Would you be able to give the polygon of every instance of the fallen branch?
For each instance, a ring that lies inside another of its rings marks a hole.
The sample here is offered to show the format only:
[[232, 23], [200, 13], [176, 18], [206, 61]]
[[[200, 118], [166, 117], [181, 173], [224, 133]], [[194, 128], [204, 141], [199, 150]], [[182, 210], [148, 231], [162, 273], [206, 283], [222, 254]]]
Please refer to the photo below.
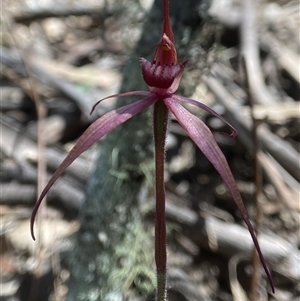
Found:
[[270, 93], [265, 84], [261, 68], [259, 49], [258, 38], [257, 40], [258, 33], [256, 30], [255, 13], [255, 9], [253, 1], [246, 0], [244, 1], [242, 17], [240, 28], [241, 48], [241, 55], [244, 60], [246, 67], [247, 75], [247, 79], [249, 86], [250, 91], [255, 103], [261, 103], [267, 105], [271, 105], [275, 103], [275, 97]]
[[103, 12], [105, 12], [107, 17], [107, 11], [103, 9], [103, 5], [91, 6], [89, 7], [86, 5], [79, 7], [75, 7], [71, 8], [63, 5], [55, 6], [52, 5], [48, 7], [39, 6], [31, 7], [27, 7], [13, 14], [12, 17], [16, 22], [21, 23], [27, 23], [38, 19], [42, 19], [52, 17], [62, 17], [73, 16], [92, 15], [97, 14], [104, 18]]
[[[183, 233], [189, 237], [197, 244], [206, 249], [210, 250], [228, 258], [240, 253], [242, 253], [250, 259], [253, 253], [253, 244], [251, 238], [247, 229], [237, 224], [227, 223], [212, 217], [200, 218], [197, 213], [187, 208], [179, 207], [167, 201], [166, 208], [166, 214], [169, 220], [178, 222], [183, 228]], [[300, 270], [296, 268], [300, 263], [300, 251], [294, 246], [288, 242], [274, 234], [268, 235], [261, 232], [258, 239], [265, 259], [269, 262], [277, 269], [295, 279], [300, 279]], [[211, 248], [210, 243], [213, 235], [214, 249]], [[280, 262], [280, 268], [276, 265]]]
[[[237, 129], [239, 133], [239, 137], [247, 147], [252, 148], [252, 142], [251, 144], [250, 134], [252, 126], [250, 118], [245, 118], [245, 116], [239, 114], [241, 107], [238, 100], [231, 94], [225, 88], [216, 78], [211, 76], [207, 77], [203, 77], [204, 82], [216, 97], [216, 100], [223, 105], [228, 113], [228, 119]], [[296, 179], [300, 181], [299, 165], [300, 159], [299, 153], [290, 145], [269, 130], [266, 125], [262, 124], [258, 130], [258, 137], [264, 149], [268, 151], [278, 162], [282, 166]]]
[[[168, 300], [175, 300], [196, 301], [194, 300], [201, 301], [211, 301], [211, 299], [200, 291], [199, 288], [192, 284], [191, 278], [190, 280], [187, 274], [186, 274], [182, 271], [178, 269], [171, 269], [169, 270], [168, 271], [168, 284], [170, 287], [168, 290]], [[176, 295], [176, 297], [174, 297], [174, 292]]]
[[[1, 189], [0, 204], [13, 206], [20, 205], [28, 205], [32, 206], [36, 200], [37, 191], [35, 185], [26, 184], [22, 184], [15, 182], [9, 183], [1, 183]], [[69, 211], [73, 211], [78, 212], [80, 208], [84, 201], [84, 192], [79, 190], [66, 181], [62, 180], [55, 185], [54, 185], [51, 194], [50, 192], [48, 198], [50, 202], [58, 202]]]
[[[65, 95], [75, 102], [80, 109], [84, 116], [86, 120], [91, 121], [97, 116], [90, 116], [90, 112], [93, 105], [97, 100], [102, 97], [101, 92], [97, 96], [88, 94], [80, 91], [77, 86], [71, 83], [62, 77], [57, 76], [54, 71], [50, 72], [47, 68], [47, 65], [43, 64], [40, 65], [35, 63], [33, 57], [32, 59], [28, 58], [28, 63], [34, 77], [41, 82], [47, 85], [55, 87]], [[24, 76], [28, 75], [27, 74], [20, 57], [16, 51], [5, 48], [0, 46], [1, 55], [0, 58], [1, 62], [11, 67], [18, 73]], [[106, 111], [100, 109], [103, 106], [99, 105], [100, 110], [96, 110], [101, 114]]]
[[300, 84], [300, 77], [299, 64], [296, 62], [299, 62], [300, 58], [299, 54], [294, 51], [293, 50], [288, 48], [284, 45], [275, 39], [275, 37], [270, 34], [265, 34], [261, 42], [264, 48], [271, 52], [283, 69], [285, 69], [298, 84]]

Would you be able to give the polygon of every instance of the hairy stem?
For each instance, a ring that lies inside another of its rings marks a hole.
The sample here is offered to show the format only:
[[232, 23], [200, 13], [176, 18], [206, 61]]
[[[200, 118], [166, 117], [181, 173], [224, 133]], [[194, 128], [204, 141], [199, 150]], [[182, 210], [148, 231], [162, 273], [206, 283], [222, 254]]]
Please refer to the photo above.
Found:
[[157, 272], [157, 301], [164, 301], [166, 294], [166, 264], [167, 260], [166, 251], [166, 229], [165, 206], [165, 197], [164, 174], [165, 152], [165, 144], [168, 120], [168, 110], [163, 101], [158, 101], [154, 106], [154, 131], [155, 153], [155, 160], [156, 206], [155, 236], [155, 257]]

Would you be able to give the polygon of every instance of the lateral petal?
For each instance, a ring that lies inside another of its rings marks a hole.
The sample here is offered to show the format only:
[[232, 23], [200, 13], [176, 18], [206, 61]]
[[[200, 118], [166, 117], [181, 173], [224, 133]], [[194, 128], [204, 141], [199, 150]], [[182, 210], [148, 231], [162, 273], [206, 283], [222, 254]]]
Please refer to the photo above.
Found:
[[101, 99], [94, 104], [90, 112], [90, 114], [92, 114], [99, 103], [107, 99], [113, 98], [116, 97], [136, 96], [149, 96], [152, 94], [148, 91], [129, 91], [131, 92], [120, 93], [112, 95], [109, 96]]
[[175, 100], [171, 98], [164, 99], [164, 102], [177, 119], [180, 124], [186, 131], [190, 137], [216, 169], [222, 178], [229, 190], [247, 226], [263, 267], [269, 280], [273, 293], [274, 291], [274, 286], [271, 275], [267, 267], [251, 222], [250, 221], [239, 191], [226, 159], [215, 140], [209, 128], [198, 118], [192, 114], [183, 107]]
[[[177, 100], [180, 101], [191, 104], [200, 108], [204, 110], [210, 114], [218, 118], [225, 123], [225, 124], [229, 126], [232, 131], [231, 135], [229, 136], [233, 138], [237, 136], [237, 130], [224, 118], [216, 112], [206, 105], [193, 99], [177, 95], [174, 95], [172, 98]], [[226, 134], [228, 133], [223, 133]]]
[[119, 125], [123, 123], [132, 117], [156, 102], [158, 98], [155, 96], [151, 96], [122, 107], [113, 110], [105, 114], [99, 118], [87, 128], [87, 129], [78, 140], [73, 148], [52, 176], [48, 183], [42, 192], [36, 203], [32, 213], [31, 220], [31, 235], [35, 241], [34, 230], [34, 221], [39, 207], [43, 199], [49, 190], [55, 182], [63, 173], [70, 164], [81, 154], [89, 148], [100, 139], [114, 129]]

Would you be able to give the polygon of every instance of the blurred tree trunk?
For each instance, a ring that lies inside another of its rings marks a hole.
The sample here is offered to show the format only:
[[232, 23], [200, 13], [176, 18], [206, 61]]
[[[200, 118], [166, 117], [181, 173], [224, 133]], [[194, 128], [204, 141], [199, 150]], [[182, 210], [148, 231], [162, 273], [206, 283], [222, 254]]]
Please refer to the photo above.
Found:
[[[97, 167], [89, 183], [87, 198], [80, 214], [81, 228], [77, 235], [73, 252], [70, 256], [71, 276], [71, 285], [67, 300], [72, 301], [82, 300], [87, 301], [102, 300], [120, 301], [127, 300], [145, 300], [153, 295], [155, 287], [154, 242], [152, 236], [144, 230], [138, 203], [138, 196], [147, 172], [153, 177], [153, 144], [151, 119], [149, 112], [143, 112], [113, 131], [100, 143], [99, 150], [100, 154]], [[141, 71], [138, 60], [139, 55], [151, 60], [156, 46], [160, 38], [162, 22], [162, 0], [156, 0], [145, 23], [141, 38], [124, 71], [124, 76], [121, 90], [126, 91], [147, 89], [142, 79]], [[199, 12], [200, 4], [206, 3], [206, 9], [209, 1], [193, 0], [171, 0], [170, 5], [173, 27], [180, 60], [180, 54], [186, 52], [189, 40], [200, 21]], [[118, 106], [131, 102], [137, 98], [118, 99]]]

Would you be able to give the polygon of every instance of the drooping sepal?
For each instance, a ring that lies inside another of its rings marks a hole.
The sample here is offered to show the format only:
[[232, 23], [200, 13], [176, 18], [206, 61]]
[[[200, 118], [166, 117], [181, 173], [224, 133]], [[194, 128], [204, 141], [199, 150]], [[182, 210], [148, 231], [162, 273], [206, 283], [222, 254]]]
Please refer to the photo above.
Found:
[[[260, 259], [262, 265], [269, 280], [273, 294], [275, 290], [272, 277], [264, 259], [257, 237], [250, 221], [244, 204], [234, 178], [225, 157], [214, 138], [210, 130], [204, 122], [191, 113], [178, 103], [176, 99], [172, 98], [164, 99], [164, 102], [169, 109], [194, 142], [219, 173], [230, 192], [241, 214], [243, 219], [247, 226]], [[187, 102], [193, 103], [186, 98]]]
[[[151, 95], [143, 99], [108, 112], [91, 124], [78, 140], [73, 148], [52, 176], [39, 197], [32, 212], [31, 221], [31, 234], [33, 239], [35, 240], [34, 229], [34, 223], [37, 212], [45, 196], [56, 181], [64, 172], [68, 167], [71, 164], [85, 151], [107, 134], [120, 125], [132, 117], [155, 103], [158, 99], [155, 95]], [[117, 96], [138, 95], [148, 95], [149, 92], [141, 91], [135, 91], [121, 94]]]
[[150, 91], [156, 93], [154, 94], [160, 95], [164, 98], [169, 95], [175, 93], [178, 88], [183, 72], [187, 63], [187, 61], [180, 64], [162, 64], [158, 62], [154, 61], [152, 63], [143, 58], [140, 58], [142, 68], [142, 72], [144, 80], [149, 87]]

